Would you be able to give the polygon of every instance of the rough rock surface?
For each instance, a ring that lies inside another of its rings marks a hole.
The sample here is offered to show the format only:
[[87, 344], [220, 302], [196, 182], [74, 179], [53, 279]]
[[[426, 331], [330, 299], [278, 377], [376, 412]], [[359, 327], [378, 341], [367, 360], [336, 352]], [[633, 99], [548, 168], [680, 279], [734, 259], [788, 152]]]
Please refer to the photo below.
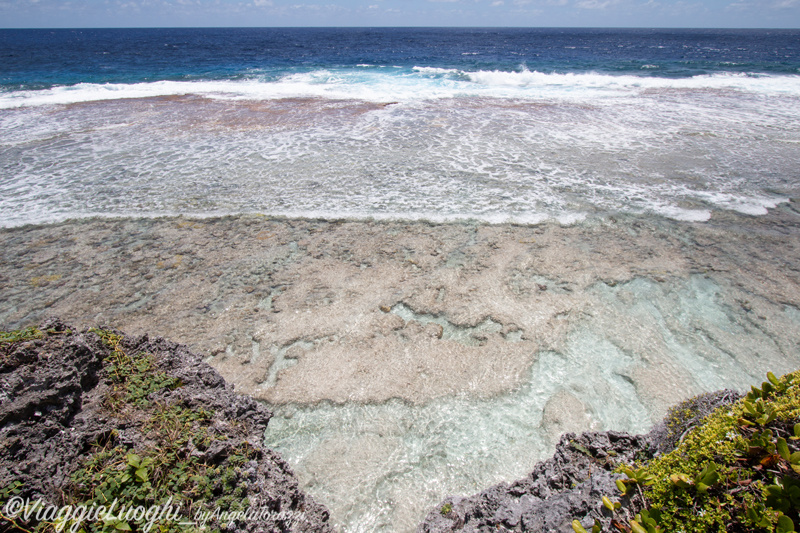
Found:
[[[15, 481], [21, 482], [22, 496], [57, 504], [61, 502], [62, 490], [70, 475], [88, 455], [94, 443], [108, 440], [115, 429], [115, 441], [132, 449], [144, 443], [140, 420], [112, 416], [102, 405], [108, 389], [103, 361], [110, 350], [95, 333], [87, 331], [75, 333], [59, 320], [50, 319], [40, 327], [50, 331], [44, 338], [13, 343], [0, 343], [0, 487], [5, 487]], [[179, 402], [190, 409], [202, 408], [214, 412], [212, 425], [227, 436], [223, 444], [203, 452], [207, 461], [223, 461], [230, 451], [245, 441], [257, 451], [256, 457], [246, 464], [240, 481], [246, 482], [251, 504], [277, 511], [302, 511], [306, 521], [291, 522], [268, 519], [242, 525], [239, 530], [330, 532], [327, 510], [300, 491], [293, 472], [277, 453], [262, 448], [261, 441], [271, 414], [266, 407], [249, 397], [236, 394], [218, 373], [184, 346], [147, 335], [123, 340], [122, 347], [132, 353], [145, 352], [152, 355], [158, 370], [181, 381], [182, 387], [151, 393], [149, 401]]]
[[[732, 403], [741, 397], [737, 392], [725, 390], [699, 396], [684, 402], [670, 410], [670, 414], [647, 434], [633, 436], [625, 433], [610, 431], [606, 432], [566, 433], [562, 436], [552, 457], [538, 464], [527, 477], [509, 484], [501, 483], [470, 497], [449, 497], [429, 513], [418, 529], [418, 533], [470, 532], [489, 531], [573, 532], [571, 522], [577, 518], [588, 531], [596, 519], [600, 520], [604, 532], [609, 530], [611, 515], [602, 505], [602, 496], [620, 495], [614, 481], [627, 477], [612, 471], [620, 464], [642, 463], [662, 453], [667, 453], [676, 447], [681, 436], [718, 407]], [[623, 506], [635, 509], [639, 501], [621, 497]]]

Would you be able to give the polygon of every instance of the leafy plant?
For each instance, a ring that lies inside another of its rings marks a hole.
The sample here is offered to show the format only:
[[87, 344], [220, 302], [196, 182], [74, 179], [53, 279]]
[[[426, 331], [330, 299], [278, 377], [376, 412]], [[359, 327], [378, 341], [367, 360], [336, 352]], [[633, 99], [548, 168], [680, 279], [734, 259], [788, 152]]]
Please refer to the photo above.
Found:
[[113, 350], [105, 360], [110, 383], [112, 384], [112, 390], [105, 400], [107, 406], [113, 411], [121, 411], [125, 406], [141, 407], [147, 404], [149, 395], [160, 390], [177, 388], [181, 386], [181, 381], [155, 369], [155, 364], [152, 356], [143, 352], [130, 356], [122, 348], [122, 336], [108, 330], [90, 329], [94, 333], [98, 334], [103, 342]]
[[655, 479], [646, 469], [642, 468], [634, 469], [628, 466], [624, 466], [621, 470], [629, 478], [624, 480], [620, 479], [616, 480], [616, 485], [617, 487], [623, 495], [627, 495], [632, 487], [633, 486], [649, 486], [655, 483]]
[[[578, 520], [573, 520], [571, 524], [573, 529], [575, 533], [589, 533], [581, 524]], [[601, 523], [596, 519], [591, 530], [591, 533], [601, 533], [602, 529]]]
[[21, 330], [9, 331], [0, 331], [0, 343], [12, 343], [43, 338], [46, 334], [35, 327], [29, 327]]
[[[655, 533], [663, 531], [718, 531], [722, 532], [765, 531], [773, 533], [792, 532], [800, 517], [800, 389], [798, 372], [778, 378], [770, 372], [760, 387], [752, 387], [746, 397], [733, 404], [718, 409], [704, 418], [697, 418], [692, 409], [671, 411], [668, 438], [677, 446], [671, 451], [639, 465], [625, 466], [617, 470], [628, 477], [616, 481], [617, 487], [625, 498], [622, 509], [608, 498], [603, 498], [603, 506], [615, 513], [610, 525], [618, 531], [641, 533]], [[625, 525], [616, 520], [617, 513], [637, 512]]]
[[619, 510], [621, 507], [621, 503], [618, 501], [614, 501], [603, 495], [601, 499], [604, 506], [605, 507], [612, 512]]
[[745, 411], [744, 416], [740, 419], [740, 423], [747, 425], [752, 425], [756, 424], [764, 426], [776, 420], [777, 414], [771, 406], [761, 398], [753, 402], [748, 399], [743, 400], [743, 404]]
[[800, 510], [800, 480], [790, 479], [777, 479], [775, 484], [769, 485], [765, 487], [765, 491], [766, 497], [765, 502], [767, 506], [784, 513]]
[[700, 493], [706, 494], [710, 487], [714, 485], [719, 481], [720, 477], [715, 463], [709, 463], [697, 474], [693, 478], [681, 473], [670, 474], [670, 481], [677, 487], [684, 489], [694, 487]]
[[631, 531], [634, 533], [661, 533], [663, 530], [658, 524], [661, 514], [658, 510], [654, 509], [649, 510], [645, 509], [636, 515], [635, 519], [630, 521]]

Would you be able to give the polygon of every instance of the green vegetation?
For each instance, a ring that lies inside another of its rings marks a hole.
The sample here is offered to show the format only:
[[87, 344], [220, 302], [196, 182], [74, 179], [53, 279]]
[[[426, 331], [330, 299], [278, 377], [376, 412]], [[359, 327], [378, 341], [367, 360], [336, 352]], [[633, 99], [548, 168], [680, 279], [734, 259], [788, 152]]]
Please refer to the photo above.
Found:
[[54, 329], [44, 331], [32, 326], [24, 329], [9, 331], [0, 331], [0, 346], [9, 346], [14, 343], [41, 339], [51, 335], [71, 334], [71, 330], [62, 331], [58, 331]]
[[[761, 387], [753, 387], [746, 397], [731, 405], [716, 410], [692, 430], [684, 434], [674, 450], [639, 467], [624, 466], [617, 470], [628, 477], [616, 483], [623, 497], [632, 497], [634, 486], [645, 505], [634, 517], [632, 509], [622, 509], [608, 497], [603, 497], [603, 505], [611, 511], [614, 530], [639, 533], [711, 531], [718, 532], [760, 531], [781, 533], [793, 531], [800, 526], [800, 402], [800, 371], [777, 378], [771, 373]], [[668, 425], [678, 428], [693, 416], [692, 409], [674, 410]], [[575, 520], [572, 527], [579, 533], [586, 530]]]
[[120, 335], [104, 330], [92, 329], [113, 352], [104, 360], [113, 389], [105, 399], [105, 405], [113, 412], [117, 413], [126, 407], [141, 408], [148, 404], [147, 398], [151, 393], [163, 390], [174, 389], [181, 386], [180, 381], [168, 376], [164, 373], [155, 371], [155, 366], [152, 356], [143, 352], [132, 356], [127, 355], [120, 346], [122, 339]]
[[24, 329], [7, 332], [0, 332], [0, 343], [12, 343], [25, 341], [44, 338], [45, 333], [34, 327], [29, 327]]
[[[108, 391], [102, 401], [103, 411], [123, 422], [119, 431], [115, 429], [95, 442], [89, 456], [72, 475], [62, 491], [60, 505], [92, 508], [109, 507], [116, 501], [117, 507], [153, 509], [156, 505], [173, 510], [148, 524], [148, 518], [91, 520], [81, 521], [75, 533], [116, 533], [128, 531], [143, 531], [159, 533], [193, 531], [197, 529], [193, 519], [201, 512], [229, 512], [244, 511], [248, 505], [245, 482], [241, 481], [245, 464], [260, 453], [243, 439], [230, 440], [245, 435], [244, 428], [234, 422], [221, 431], [215, 427], [212, 412], [199, 408], [191, 408], [179, 399], [153, 400], [154, 394], [179, 389], [182, 383], [157, 369], [153, 356], [143, 352], [131, 355], [124, 350], [122, 336], [112, 331], [91, 329], [110, 350], [104, 361], [104, 375]], [[0, 515], [0, 530], [33, 532], [69, 531], [75, 522], [45, 519], [35, 524]], [[9, 343], [45, 337], [46, 333], [34, 328], [0, 334], [0, 341]], [[15, 485], [0, 489], [0, 503], [20, 493], [21, 486]], [[130, 436], [122, 438], [123, 431], [137, 431], [139, 445], [132, 448]], [[214, 532], [225, 526], [212, 520], [206, 526], [207, 531]]]
[[[180, 406], [168, 406], [156, 405], [150, 419], [146, 420], [144, 430], [154, 444], [133, 454], [122, 445], [112, 446], [114, 435], [104, 447], [98, 443], [89, 460], [72, 475], [71, 482], [65, 491], [68, 501], [74, 505], [109, 505], [116, 500], [132, 507], [141, 506], [170, 505], [179, 509], [182, 517], [194, 517], [198, 511], [207, 508], [218, 508], [223, 511], [242, 511], [246, 503], [244, 489], [238, 483], [240, 468], [256, 453], [250, 446], [243, 445], [220, 464], [211, 464], [200, 450], [206, 451], [216, 440], [225, 440], [225, 436], [215, 435], [208, 426], [212, 413], [200, 410], [190, 410]], [[136, 529], [137, 524], [117, 522], [111, 523], [85, 523], [87, 532]], [[174, 520], [157, 523], [159, 532], [180, 531], [194, 528]]]

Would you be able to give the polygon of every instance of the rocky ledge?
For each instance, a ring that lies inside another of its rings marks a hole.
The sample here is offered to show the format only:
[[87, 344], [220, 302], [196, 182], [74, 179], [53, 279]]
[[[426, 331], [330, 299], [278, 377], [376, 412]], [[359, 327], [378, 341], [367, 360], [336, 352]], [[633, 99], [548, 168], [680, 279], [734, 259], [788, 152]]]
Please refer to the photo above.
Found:
[[[45, 507], [112, 505], [148, 508], [169, 503], [174, 511], [173, 522], [159, 522], [157, 531], [167, 531], [187, 523], [232, 531], [333, 531], [328, 524], [328, 511], [301, 491], [290, 467], [274, 452], [263, 447], [263, 435], [272, 413], [250, 397], [240, 395], [213, 369], [184, 346], [149, 336], [127, 338], [116, 331], [95, 329], [77, 332], [58, 320], [51, 319], [40, 326], [0, 336], [0, 498], [4, 506], [0, 529], [29, 531], [55, 519], [46, 514], [24, 516], [19, 509], [5, 505], [11, 500], [33, 502], [40, 499]], [[111, 513], [115, 530], [144, 530], [141, 521]], [[110, 522], [85, 523], [86, 531], [99, 531]]]
[[[634, 436], [619, 432], [565, 433], [561, 438], [552, 457], [538, 464], [528, 476], [512, 483], [502, 483], [469, 497], [449, 497], [432, 510], [418, 529], [418, 533], [470, 532], [487, 531], [572, 532], [574, 519], [590, 530], [596, 519], [601, 531], [631, 531], [630, 527], [614, 525], [615, 515], [604, 508], [603, 497], [619, 495], [616, 480], [625, 480], [628, 476], [614, 471], [622, 465], [646, 462], [673, 451], [687, 432], [696, 427], [711, 413], [719, 407], [732, 404], [742, 396], [730, 389], [695, 397], [673, 408], [667, 417], [647, 434]], [[631, 516], [641, 510], [644, 502], [638, 493], [622, 501]]]

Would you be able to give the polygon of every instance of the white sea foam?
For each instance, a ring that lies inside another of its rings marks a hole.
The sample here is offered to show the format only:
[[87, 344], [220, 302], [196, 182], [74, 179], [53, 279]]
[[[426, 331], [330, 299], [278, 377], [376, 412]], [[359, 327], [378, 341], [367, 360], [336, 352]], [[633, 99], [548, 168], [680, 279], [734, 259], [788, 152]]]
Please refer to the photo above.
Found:
[[[533, 73], [487, 73], [480, 84], [450, 70], [423, 73], [400, 69], [388, 77], [371, 68], [348, 74], [331, 69], [292, 74], [271, 82], [164, 82], [126, 86], [87, 85], [41, 91], [17, 97], [39, 103], [108, 100], [101, 104], [70, 106], [24, 105], [0, 113], [0, 219], [5, 226], [100, 214], [147, 216], [164, 213], [189, 214], [261, 212], [275, 215], [370, 219], [422, 219], [439, 222], [474, 219], [490, 222], [536, 223], [550, 219], [569, 225], [600, 214], [620, 212], [662, 216], [685, 221], [704, 221], [720, 208], [758, 216], [800, 193], [796, 181], [796, 162], [800, 157], [800, 98], [791, 95], [701, 90], [616, 90], [599, 82], [607, 77], [624, 86], [624, 77], [560, 75]], [[148, 100], [118, 98], [197, 93], [209, 97]], [[573, 99], [566, 94], [588, 94], [579, 84], [601, 86], [596, 94], [617, 96]], [[692, 80], [655, 80], [635, 77], [636, 83], [688, 83]], [[493, 96], [456, 97], [462, 89]], [[730, 77], [735, 81], [764, 83], [765, 78]], [[525, 98], [498, 98], [504, 92], [530, 95]], [[397, 105], [363, 105], [370, 100]], [[395, 100], [404, 91], [412, 96]]]
[[447, 75], [454, 75], [458, 74], [462, 72], [457, 69], [451, 69], [436, 67], [422, 67], [416, 66], [411, 70], [424, 74]]
[[706, 209], [686, 209], [670, 205], [655, 205], [652, 209], [654, 212], [669, 218], [680, 221], [697, 222], [703, 222], [709, 220], [711, 217], [711, 211]]
[[767, 214], [768, 210], [777, 207], [779, 204], [789, 202], [789, 198], [781, 197], [746, 196], [720, 192], [702, 192], [697, 195], [705, 198], [710, 202], [724, 208], [733, 210], [744, 214], [756, 216]]
[[106, 100], [171, 96], [191, 94], [215, 98], [263, 100], [299, 97], [313, 97], [335, 99], [358, 99], [375, 102], [420, 100], [462, 97], [480, 97], [526, 99], [594, 99], [607, 97], [634, 96], [646, 90], [682, 89], [686, 90], [725, 89], [769, 95], [776, 94], [800, 96], [800, 76], [785, 76], [734, 74], [718, 74], [679, 79], [591, 73], [575, 74], [546, 73], [526, 70], [516, 72], [498, 71], [480, 71], [472, 72], [430, 67], [415, 67], [410, 70], [381, 71], [372, 68], [350, 69], [326, 69], [286, 75], [277, 79], [254, 79], [229, 81], [165, 81], [129, 84], [80, 84], [33, 91], [13, 91], [0, 94], [0, 109], [34, 106], [67, 104]]

